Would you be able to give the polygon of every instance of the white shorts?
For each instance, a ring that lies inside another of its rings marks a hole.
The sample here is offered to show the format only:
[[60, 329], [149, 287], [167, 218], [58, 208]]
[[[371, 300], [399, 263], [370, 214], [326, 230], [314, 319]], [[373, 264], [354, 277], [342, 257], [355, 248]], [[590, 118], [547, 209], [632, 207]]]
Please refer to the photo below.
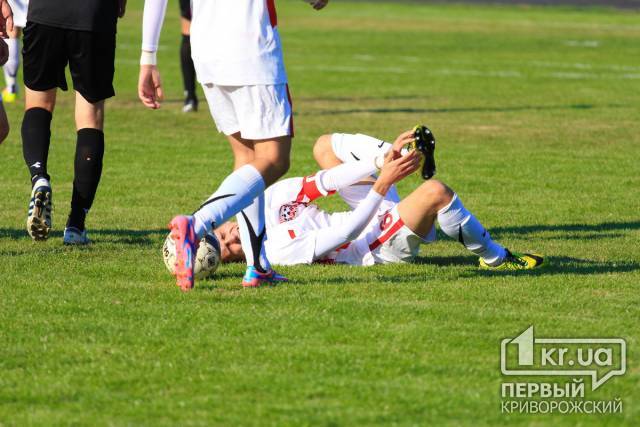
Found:
[[[360, 266], [365, 266], [377, 264], [404, 263], [413, 261], [419, 253], [420, 245], [435, 241], [436, 237], [435, 226], [427, 236], [422, 237], [413, 232], [401, 219], [396, 204], [387, 211], [379, 214], [376, 221], [371, 223], [359, 238], [336, 252], [334, 262]], [[383, 203], [392, 206], [386, 199]]]
[[8, 0], [11, 7], [13, 13], [13, 17], [14, 25], [18, 27], [24, 28], [26, 26], [28, 5], [28, 0]]
[[239, 132], [242, 138], [252, 140], [260, 140], [286, 136], [293, 136], [292, 104], [287, 84], [242, 86], [220, 86], [213, 84], [203, 84], [203, 89], [213, 118], [219, 131], [228, 136]]

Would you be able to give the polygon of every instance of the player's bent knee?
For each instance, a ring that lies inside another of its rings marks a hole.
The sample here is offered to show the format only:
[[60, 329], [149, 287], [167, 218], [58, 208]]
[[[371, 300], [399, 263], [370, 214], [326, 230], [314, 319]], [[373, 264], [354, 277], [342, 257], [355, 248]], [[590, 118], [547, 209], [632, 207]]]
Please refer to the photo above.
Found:
[[438, 205], [445, 204], [450, 202], [454, 194], [452, 190], [447, 186], [443, 183], [437, 180], [430, 180], [425, 182], [421, 185], [420, 190], [425, 198], [429, 200], [433, 203]]
[[326, 134], [319, 137], [316, 141], [314, 145], [313, 150], [314, 157], [318, 160], [327, 152], [331, 149], [331, 135]]

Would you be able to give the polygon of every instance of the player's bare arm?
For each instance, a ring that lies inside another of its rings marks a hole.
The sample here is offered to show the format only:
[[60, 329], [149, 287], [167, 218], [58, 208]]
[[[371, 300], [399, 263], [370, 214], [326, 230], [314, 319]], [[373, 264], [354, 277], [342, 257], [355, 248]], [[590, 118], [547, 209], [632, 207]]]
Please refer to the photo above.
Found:
[[9, 37], [9, 32], [12, 32], [14, 28], [13, 19], [13, 15], [12, 10], [7, 0], [0, 0], [0, 37], [5, 38]]
[[152, 109], [156, 109], [160, 108], [163, 97], [163, 92], [161, 79], [157, 64], [157, 54], [158, 44], [164, 18], [166, 12], [167, 0], [146, 0], [144, 9], [143, 20], [143, 38], [138, 85], [138, 95], [142, 103], [147, 107]]

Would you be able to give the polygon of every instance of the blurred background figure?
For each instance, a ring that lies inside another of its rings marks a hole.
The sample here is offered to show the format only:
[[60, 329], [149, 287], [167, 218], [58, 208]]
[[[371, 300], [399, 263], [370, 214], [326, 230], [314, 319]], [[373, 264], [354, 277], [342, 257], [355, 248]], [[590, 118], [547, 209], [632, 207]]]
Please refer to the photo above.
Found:
[[[6, 113], [3, 104], [0, 99], [0, 145], [6, 139], [9, 133], [9, 125]], [[0, 39], [0, 64], [4, 64], [8, 57], [8, 47], [4, 39]]]
[[25, 27], [28, 7], [28, 0], [8, 0], [13, 12], [14, 27], [12, 31], [8, 31], [9, 39], [6, 40], [9, 51], [9, 56], [6, 63], [3, 67], [5, 80], [5, 87], [2, 92], [2, 101], [8, 103], [12, 103], [16, 100], [18, 89], [16, 78], [20, 62], [20, 44], [21, 30]]
[[181, 67], [183, 79], [185, 99], [183, 109], [183, 113], [196, 112], [198, 108], [198, 101], [196, 93], [196, 74], [193, 61], [191, 55], [190, 32], [192, 11], [191, 4], [191, 0], [180, 0], [181, 20], [181, 30], [182, 36], [180, 52]]

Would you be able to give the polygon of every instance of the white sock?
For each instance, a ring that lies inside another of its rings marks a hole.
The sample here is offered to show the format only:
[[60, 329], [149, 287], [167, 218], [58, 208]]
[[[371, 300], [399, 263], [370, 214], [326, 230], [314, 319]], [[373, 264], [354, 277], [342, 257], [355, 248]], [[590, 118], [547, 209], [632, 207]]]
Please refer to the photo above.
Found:
[[6, 40], [9, 49], [9, 55], [7, 61], [3, 67], [5, 78], [6, 86], [12, 91], [16, 91], [16, 77], [19, 65], [20, 51], [18, 38], [11, 38]]
[[264, 245], [266, 239], [265, 220], [265, 202], [264, 193], [262, 193], [248, 206], [239, 213], [236, 217], [239, 227], [241, 242], [248, 266], [255, 266], [260, 272], [266, 272], [270, 270], [271, 266], [266, 256]]
[[243, 209], [250, 205], [256, 197], [264, 192], [265, 188], [265, 183], [259, 171], [253, 165], [244, 165], [228, 176], [222, 183], [214, 194], [194, 213], [194, 226], [196, 234], [199, 240], [208, 231], [224, 223]]
[[332, 147], [335, 155], [344, 163], [362, 160], [363, 159], [375, 159], [385, 155], [390, 149], [392, 145], [381, 140], [362, 134], [343, 134], [337, 133], [332, 135], [331, 140]]
[[50, 187], [50, 181], [43, 177], [40, 177], [33, 185], [33, 189], [44, 186], [46, 187]]
[[[341, 161], [345, 163], [357, 161], [365, 159], [373, 159], [375, 165], [378, 169], [382, 168], [384, 162], [384, 158], [391, 148], [393, 144], [362, 134], [341, 134], [337, 133], [332, 135], [331, 142], [334, 153]], [[404, 155], [409, 151], [403, 148], [400, 153]]]
[[505, 248], [493, 241], [489, 234], [480, 223], [470, 212], [466, 210], [456, 194], [454, 194], [452, 201], [445, 207], [438, 212], [437, 220], [444, 233], [460, 242], [470, 251], [482, 258], [488, 265], [495, 266], [500, 264], [506, 256], [506, 252]]

